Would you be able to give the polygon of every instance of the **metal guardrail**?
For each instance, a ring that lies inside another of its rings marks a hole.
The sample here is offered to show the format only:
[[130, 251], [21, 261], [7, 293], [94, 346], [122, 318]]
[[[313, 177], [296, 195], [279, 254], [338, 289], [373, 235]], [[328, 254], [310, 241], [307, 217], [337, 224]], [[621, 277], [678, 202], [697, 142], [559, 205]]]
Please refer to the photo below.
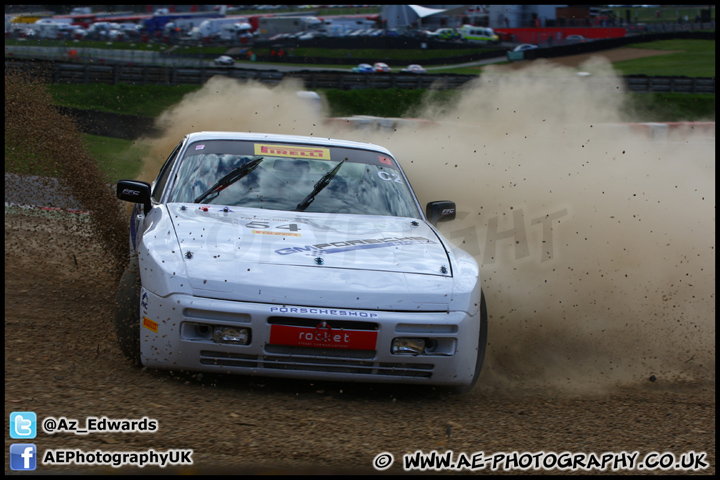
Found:
[[640, 93], [690, 93], [715, 94], [715, 78], [703, 78], [644, 76], [625, 76], [626, 85], [631, 92]]
[[[26, 70], [34, 69], [33, 75], [42, 74], [51, 83], [76, 83], [81, 84], [94, 83], [113, 84], [124, 83], [145, 85], [150, 84], [176, 85], [181, 84], [202, 85], [214, 76], [220, 75], [241, 80], [252, 80], [271, 85], [279, 84], [286, 77], [300, 78], [304, 83], [306, 89], [360, 89], [364, 88], [379, 89], [393, 88], [408, 89], [455, 89], [478, 77], [473, 75], [393, 73], [374, 73], [364, 74], [348, 72], [313, 70], [282, 72], [274, 70], [210, 67], [199, 68], [165, 67], [134, 65], [104, 65], [40, 62], [6, 61], [6, 69]], [[643, 76], [624, 76], [629, 91], [637, 93], [715, 93], [715, 78], [705, 78]]]
[[137, 65], [175, 67], [191, 67], [200, 68], [209, 60], [203, 55], [170, 55], [164, 52], [152, 50], [143, 50], [144, 45], [140, 45], [134, 49], [110, 49], [79, 47], [75, 47], [73, 42], [68, 42], [64, 45], [56, 46], [5, 45], [5, 57], [29, 60], [65, 62], [69, 60], [92, 64], [123, 65]]
[[391, 88], [414, 89], [451, 89], [459, 87], [477, 76], [471, 75], [391, 73], [364, 74], [349, 72], [310, 70], [283, 72], [272, 70], [213, 67], [198, 68], [145, 66], [141, 65], [105, 65], [41, 62], [27, 62], [14, 60], [6, 62], [6, 71], [11, 70], [32, 72], [33, 76], [42, 76], [50, 83], [95, 83], [112, 84], [125, 83], [145, 85], [150, 84], [176, 85], [181, 84], [202, 85], [213, 76], [220, 75], [240, 80], [253, 80], [272, 85], [278, 84], [286, 77], [298, 78], [303, 81], [307, 89], [327, 88], [332, 89], [350, 89], [367, 88], [378, 89]]

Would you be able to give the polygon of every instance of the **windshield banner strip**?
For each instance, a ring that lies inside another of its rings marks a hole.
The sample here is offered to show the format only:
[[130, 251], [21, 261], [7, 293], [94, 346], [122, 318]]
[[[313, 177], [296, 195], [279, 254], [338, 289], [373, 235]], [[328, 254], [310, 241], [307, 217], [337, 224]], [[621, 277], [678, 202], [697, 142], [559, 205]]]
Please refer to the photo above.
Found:
[[308, 158], [322, 160], [331, 160], [330, 149], [324, 148], [319, 148], [303, 147], [282, 145], [255, 144], [255, 155], [264, 155], [280, 157]]

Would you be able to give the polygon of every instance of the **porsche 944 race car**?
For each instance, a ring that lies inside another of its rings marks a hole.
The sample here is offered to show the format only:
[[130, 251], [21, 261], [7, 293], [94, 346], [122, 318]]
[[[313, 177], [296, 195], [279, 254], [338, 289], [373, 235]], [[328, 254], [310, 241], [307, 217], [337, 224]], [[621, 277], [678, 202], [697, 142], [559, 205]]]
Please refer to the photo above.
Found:
[[122, 353], [136, 364], [153, 368], [321, 380], [406, 383], [445, 386], [459, 392], [471, 390], [481, 372], [487, 341], [487, 313], [476, 260], [443, 238], [435, 224], [455, 218], [455, 204], [450, 201], [432, 201], [423, 211], [400, 165], [388, 149], [372, 144], [322, 138], [255, 133], [203, 132], [188, 134], [170, 154], [153, 183], [124, 179], [117, 183], [117, 198], [134, 203], [130, 229], [130, 261], [118, 287], [115, 326]]

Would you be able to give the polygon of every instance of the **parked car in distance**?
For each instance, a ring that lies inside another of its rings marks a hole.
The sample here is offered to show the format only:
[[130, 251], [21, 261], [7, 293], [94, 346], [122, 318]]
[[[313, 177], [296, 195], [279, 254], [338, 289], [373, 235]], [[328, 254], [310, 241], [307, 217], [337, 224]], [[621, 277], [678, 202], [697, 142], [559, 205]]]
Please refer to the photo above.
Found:
[[459, 40], [462, 38], [460, 34], [456, 29], [452, 28], [441, 28], [432, 32], [428, 32], [428, 37], [448, 41]]
[[369, 65], [371, 64], [362, 63], [357, 66], [358, 67], [354, 67], [353, 66], [352, 71], [356, 73], [373, 73], [374, 71], [373, 66]]
[[223, 55], [216, 58], [215, 58], [214, 62], [216, 65], [225, 66], [234, 65], [234, 60], [232, 57]]
[[83, 39], [87, 31], [81, 27], [77, 25], [69, 25], [64, 24], [58, 25], [57, 32], [57, 39], [75, 40], [79, 40]]
[[567, 44], [571, 44], [584, 43], [588, 40], [586, 38], [580, 35], [570, 35], [565, 38], [565, 43]]
[[426, 69], [421, 66], [421, 65], [416, 64], [412, 64], [407, 67], [408, 68], [402, 69], [402, 72], [411, 73], [421, 74], [426, 73]]
[[532, 44], [522, 44], [517, 46], [512, 50], [515, 52], [530, 50], [539, 48], [538, 45]]
[[381, 62], [376, 62], [373, 66], [373, 70], [376, 72], [391, 72], [391, 68], [386, 64]]

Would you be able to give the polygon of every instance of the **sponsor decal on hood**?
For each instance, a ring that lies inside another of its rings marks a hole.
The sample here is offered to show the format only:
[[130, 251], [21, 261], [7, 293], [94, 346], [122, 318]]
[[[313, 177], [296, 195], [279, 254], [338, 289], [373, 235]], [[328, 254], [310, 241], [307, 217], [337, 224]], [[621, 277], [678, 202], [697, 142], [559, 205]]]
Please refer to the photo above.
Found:
[[379, 248], [385, 248], [394, 246], [420, 244], [437, 243], [424, 237], [388, 237], [390, 238], [368, 239], [361, 239], [327, 243], [312, 245], [307, 245], [300, 247], [291, 247], [279, 249], [274, 252], [280, 255], [289, 255], [297, 253], [332, 254], [364, 249]]

